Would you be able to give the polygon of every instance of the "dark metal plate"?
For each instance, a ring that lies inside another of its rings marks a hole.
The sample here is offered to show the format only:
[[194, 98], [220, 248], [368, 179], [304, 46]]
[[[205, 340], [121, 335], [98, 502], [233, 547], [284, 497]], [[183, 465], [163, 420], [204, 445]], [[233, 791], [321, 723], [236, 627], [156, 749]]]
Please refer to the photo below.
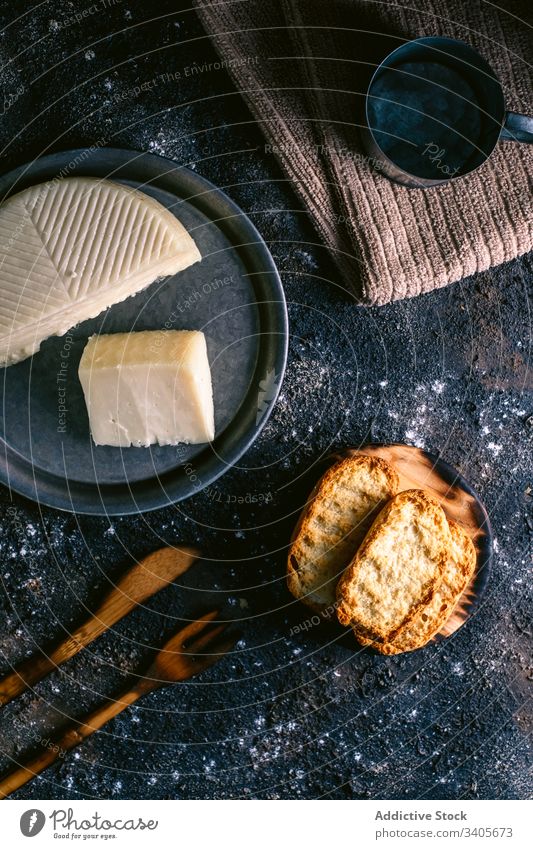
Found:
[[[156, 509], [187, 498], [213, 482], [241, 457], [265, 425], [279, 392], [287, 357], [288, 326], [285, 300], [279, 276], [265, 243], [246, 215], [219, 189], [189, 170], [155, 155], [109, 149], [64, 152], [39, 159], [0, 178], [0, 200], [26, 187], [60, 175], [104, 177], [130, 185], [154, 197], [174, 213], [193, 236], [202, 254], [202, 262], [171, 278], [157, 282], [140, 294], [77, 326], [64, 337], [48, 339], [35, 357], [1, 371], [3, 404], [1, 429], [0, 480], [13, 490], [40, 503], [73, 512], [103, 515], [123, 515]], [[206, 335], [214, 389], [216, 437], [212, 445], [120, 449], [94, 446], [90, 437], [87, 413], [77, 373], [79, 361], [88, 337], [92, 334], [161, 329], [202, 329]]]

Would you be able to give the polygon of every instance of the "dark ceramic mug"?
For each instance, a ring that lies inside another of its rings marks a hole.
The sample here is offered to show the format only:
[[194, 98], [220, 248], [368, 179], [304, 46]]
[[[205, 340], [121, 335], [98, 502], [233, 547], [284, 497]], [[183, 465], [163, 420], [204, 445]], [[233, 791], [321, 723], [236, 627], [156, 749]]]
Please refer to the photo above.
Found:
[[469, 174], [489, 158], [500, 139], [533, 143], [533, 117], [506, 111], [502, 86], [489, 64], [469, 45], [453, 39], [437, 37], [429, 37], [407, 42], [389, 54], [376, 70], [368, 87], [365, 106], [366, 125], [361, 130], [366, 152], [379, 162], [380, 171], [393, 180], [410, 187], [427, 188]]

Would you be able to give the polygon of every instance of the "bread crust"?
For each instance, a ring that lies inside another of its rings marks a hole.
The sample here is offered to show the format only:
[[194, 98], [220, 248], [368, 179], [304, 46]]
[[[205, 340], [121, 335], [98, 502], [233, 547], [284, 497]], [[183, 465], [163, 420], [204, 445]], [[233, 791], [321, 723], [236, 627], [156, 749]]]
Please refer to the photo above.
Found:
[[377, 512], [398, 491], [399, 481], [397, 474], [384, 459], [363, 455], [343, 457], [330, 467], [314, 487], [300, 515], [292, 536], [287, 559], [287, 585], [291, 594], [315, 612], [327, 619], [334, 615], [336, 604], [336, 584], [339, 577], [353, 557]]
[[379, 513], [351, 563], [342, 575], [337, 588], [337, 615], [341, 624], [351, 626], [363, 637], [383, 643], [391, 643], [432, 600], [442, 581], [448, 560], [451, 538], [443, 508], [422, 490], [406, 490], [395, 496]]
[[452, 545], [443, 581], [429, 605], [415, 617], [409, 626], [392, 641], [383, 643], [372, 641], [354, 629], [355, 638], [364, 646], [371, 646], [383, 655], [393, 655], [418, 649], [426, 645], [440, 630], [453, 613], [453, 611], [474, 574], [477, 562], [476, 550], [471, 539], [456, 521], [448, 519], [452, 541]]

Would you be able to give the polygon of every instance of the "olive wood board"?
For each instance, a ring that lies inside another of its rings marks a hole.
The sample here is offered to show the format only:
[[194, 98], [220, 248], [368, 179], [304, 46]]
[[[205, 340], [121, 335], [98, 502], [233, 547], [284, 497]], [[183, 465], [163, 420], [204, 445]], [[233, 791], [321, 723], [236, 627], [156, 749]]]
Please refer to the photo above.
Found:
[[395, 444], [368, 444], [360, 448], [348, 449], [340, 456], [359, 455], [377, 456], [385, 460], [394, 468], [400, 479], [399, 491], [410, 489], [423, 489], [441, 505], [446, 515], [460, 525], [473, 541], [477, 555], [477, 565], [473, 576], [449, 618], [430, 642], [439, 642], [453, 634], [475, 613], [488, 582], [492, 558], [493, 544], [492, 530], [487, 512], [479, 497], [460, 473], [440, 458], [419, 447], [393, 443]]

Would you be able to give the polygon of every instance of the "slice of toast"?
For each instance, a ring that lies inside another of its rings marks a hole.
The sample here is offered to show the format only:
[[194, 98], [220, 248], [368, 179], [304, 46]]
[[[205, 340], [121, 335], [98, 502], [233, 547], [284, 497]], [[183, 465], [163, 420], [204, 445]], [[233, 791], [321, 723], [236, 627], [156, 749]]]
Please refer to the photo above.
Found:
[[473, 576], [477, 562], [476, 551], [471, 539], [457, 523], [448, 518], [452, 542], [442, 583], [430, 602], [392, 642], [374, 642], [355, 632], [356, 639], [364, 646], [370, 645], [382, 654], [392, 655], [415, 650], [426, 645], [450, 617], [457, 603]]
[[337, 587], [337, 615], [341, 624], [351, 626], [368, 639], [391, 642], [433, 598], [443, 579], [452, 542], [447, 520], [442, 508], [422, 490], [406, 490], [395, 496], [379, 513], [353, 560], [344, 573]]
[[336, 585], [340, 576], [353, 557], [378, 511], [397, 491], [399, 484], [398, 477], [393, 469], [381, 458], [358, 455], [342, 459], [329, 469], [314, 488], [295, 528], [288, 555], [287, 580], [289, 591], [313, 610], [326, 618], [335, 612], [336, 598]]

